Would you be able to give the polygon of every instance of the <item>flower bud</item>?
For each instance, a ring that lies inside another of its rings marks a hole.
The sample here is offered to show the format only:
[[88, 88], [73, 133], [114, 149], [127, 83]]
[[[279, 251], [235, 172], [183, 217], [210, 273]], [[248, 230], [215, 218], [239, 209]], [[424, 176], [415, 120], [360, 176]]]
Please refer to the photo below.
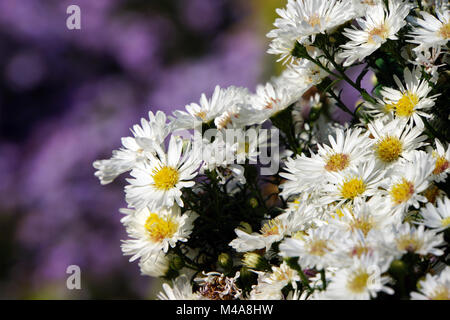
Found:
[[250, 206], [253, 208], [257, 208], [259, 204], [257, 199], [255, 198], [251, 198], [249, 201]]
[[170, 268], [177, 271], [182, 269], [185, 266], [184, 261], [181, 257], [177, 256], [173, 256], [170, 262]]
[[221, 267], [225, 270], [229, 270], [233, 267], [233, 263], [232, 259], [229, 254], [225, 253], [221, 253], [218, 258], [217, 262], [220, 267]]
[[239, 272], [240, 274], [239, 279], [243, 286], [246, 287], [250, 287], [253, 281], [256, 280], [256, 275], [255, 273], [250, 271], [247, 267], [245, 267], [245, 266], [241, 268]]
[[245, 222], [242, 221], [237, 228], [245, 232], [250, 234], [253, 231], [251, 225], [249, 223]]
[[404, 275], [407, 270], [406, 265], [402, 260], [394, 260], [391, 264], [389, 269], [389, 273], [391, 273], [394, 277], [398, 278]]
[[260, 255], [256, 253], [250, 253], [252, 252], [244, 254], [243, 263], [245, 266], [251, 269], [254, 269], [262, 271], [269, 269], [269, 265], [266, 259], [264, 258]]

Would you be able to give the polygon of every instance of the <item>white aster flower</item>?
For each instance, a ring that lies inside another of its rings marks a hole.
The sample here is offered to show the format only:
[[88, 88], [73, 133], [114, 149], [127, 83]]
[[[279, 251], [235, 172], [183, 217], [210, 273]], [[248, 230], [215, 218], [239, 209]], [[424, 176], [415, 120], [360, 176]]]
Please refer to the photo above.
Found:
[[445, 63], [438, 65], [436, 64], [438, 60], [443, 52], [442, 47], [435, 45], [436, 46], [426, 47], [418, 46], [414, 51], [415, 57], [414, 61], [409, 60], [409, 62], [419, 67], [423, 67], [424, 71], [432, 76], [431, 80], [434, 84], [437, 82], [439, 77], [439, 73], [438, 69], [441, 67], [446, 65]]
[[283, 300], [284, 297], [282, 291], [283, 287], [282, 284], [277, 283], [273, 284], [270, 284], [264, 281], [265, 279], [263, 275], [258, 275], [258, 281], [257, 285], [253, 285], [249, 296], [249, 300]]
[[400, 219], [392, 214], [389, 207], [385, 206], [384, 201], [381, 200], [380, 196], [376, 195], [367, 201], [358, 201], [352, 206], [343, 206], [332, 219], [329, 219], [330, 226], [335, 226], [343, 232], [361, 233], [366, 237], [372, 230], [380, 231], [384, 231], [385, 229], [393, 224], [397, 224], [402, 221]]
[[434, 167], [434, 162], [431, 156], [422, 151], [414, 151], [411, 162], [396, 167], [395, 172], [385, 183], [383, 187], [386, 191], [386, 205], [392, 208], [395, 212], [404, 213], [411, 205], [419, 209], [419, 202], [427, 202], [427, 199], [421, 193], [425, 191], [429, 185], [430, 176]]
[[162, 285], [164, 292], [160, 292], [158, 295], [158, 299], [163, 300], [199, 300], [201, 296], [197, 293], [193, 293], [193, 289], [187, 276], [182, 275], [172, 281], [172, 287], [166, 283]]
[[399, 89], [399, 90], [385, 87], [380, 91], [385, 101], [393, 107], [395, 116], [408, 122], [413, 123], [421, 129], [425, 128], [421, 117], [429, 118], [431, 115], [426, 113], [429, 109], [433, 107], [435, 103], [435, 96], [428, 97], [428, 94], [431, 92], [432, 88], [425, 79], [421, 79], [421, 73], [420, 68], [414, 68], [412, 71], [405, 67], [404, 74], [406, 88], [396, 75], [394, 75], [394, 79]]
[[257, 272], [258, 276], [258, 281], [257, 285], [253, 285], [250, 294], [250, 300], [280, 300], [284, 298], [282, 293], [282, 289], [289, 284], [291, 284], [295, 291], [297, 287], [297, 281], [301, 280], [297, 272], [289, 267], [285, 261], [279, 267], [275, 266], [272, 266], [272, 273]]
[[145, 152], [154, 152], [153, 144], [161, 144], [171, 131], [171, 126], [166, 123], [166, 116], [163, 112], [159, 111], [155, 114], [149, 111], [149, 120], [141, 118], [141, 125], [135, 124], [131, 130], [133, 137], [125, 137], [121, 139], [123, 147], [118, 150], [114, 150], [111, 158], [104, 160], [97, 160], [92, 164], [97, 170], [95, 174], [103, 185], [110, 183], [118, 176], [123, 173], [131, 170], [136, 163], [144, 161], [145, 157]]
[[226, 89], [216, 86], [211, 98], [209, 99], [202, 93], [199, 103], [192, 103], [186, 106], [186, 111], [182, 111], [178, 110], [173, 113], [174, 117], [169, 117], [172, 121], [173, 125], [175, 129], [193, 129], [199, 124], [203, 123], [207, 124], [213, 121], [217, 117], [221, 116], [225, 112], [231, 110], [234, 106], [244, 102], [248, 94], [247, 89], [232, 86]]
[[439, 182], [443, 182], [446, 180], [447, 176], [450, 171], [450, 148], [447, 144], [447, 151], [437, 138], [435, 139], [436, 149], [432, 153], [433, 157], [435, 160], [435, 166], [433, 170], [433, 177], [434, 181]]
[[286, 238], [280, 245], [280, 255], [283, 257], [299, 257], [298, 263], [303, 268], [315, 268], [320, 269], [328, 267], [332, 263], [333, 244], [336, 239], [337, 234], [335, 230], [326, 226], [308, 230], [307, 235], [290, 238]]
[[178, 206], [174, 206], [168, 209], [163, 209], [157, 212], [152, 212], [147, 208], [137, 210], [133, 216], [127, 222], [125, 226], [128, 236], [132, 239], [124, 240], [122, 246], [122, 250], [125, 255], [131, 255], [130, 262], [140, 258], [144, 261], [153, 257], [157, 254], [167, 253], [170, 247], [175, 247], [178, 242], [186, 242], [193, 228], [193, 221], [197, 218], [197, 214], [190, 212], [183, 214]]
[[276, 11], [280, 17], [275, 21], [274, 26], [277, 27], [266, 35], [270, 38], [273, 38], [271, 48], [268, 52], [274, 54], [281, 54], [283, 60], [292, 60], [291, 53], [295, 46], [296, 41], [306, 45], [314, 42], [315, 35], [320, 33], [331, 32], [337, 27], [352, 19], [355, 15], [351, 1], [327, 0], [289, 0], [285, 9], [277, 9]]
[[366, 235], [360, 230], [356, 230], [353, 232], [341, 232], [342, 237], [341, 237], [340, 241], [334, 243], [333, 254], [333, 266], [343, 268], [351, 267], [354, 262], [354, 257], [359, 258], [365, 255], [377, 254], [379, 258], [379, 263], [381, 266], [390, 265], [393, 258], [392, 253], [385, 248], [385, 234], [389, 228], [384, 230], [371, 229]]
[[427, 274], [424, 280], [419, 281], [420, 292], [411, 292], [411, 300], [450, 300], [450, 267], [446, 265], [446, 267], [439, 275], [435, 275]]
[[383, 0], [352, 0], [354, 9], [358, 17], [365, 16], [367, 12], [368, 11], [372, 10], [377, 6], [381, 5], [383, 2]]
[[437, 233], [432, 230], [426, 230], [422, 224], [416, 228], [408, 223], [404, 223], [399, 226], [392, 226], [392, 232], [388, 234], [386, 241], [388, 248], [394, 254], [396, 258], [400, 258], [403, 254], [412, 253], [422, 255], [432, 254], [438, 256], [442, 255], [443, 251], [437, 247], [444, 245], [443, 233]]
[[436, 17], [427, 12], [421, 10], [420, 14], [423, 19], [418, 18], [414, 21], [416, 25], [413, 29], [409, 36], [412, 38], [409, 42], [417, 44], [421, 47], [444, 46], [450, 39], [450, 12], [447, 3], [436, 9]]
[[442, 231], [450, 227], [450, 199], [446, 197], [443, 200], [439, 198], [437, 201], [436, 207], [430, 203], [427, 203], [426, 207], [421, 209], [420, 213], [423, 218], [423, 225], [429, 228], [434, 229], [437, 231]]
[[296, 159], [288, 158], [285, 164], [287, 172], [279, 173], [284, 178], [288, 180], [281, 185], [282, 190], [281, 195], [285, 197], [307, 190], [314, 189], [320, 187], [327, 182], [331, 173], [342, 172], [351, 168], [355, 168], [360, 163], [367, 160], [367, 157], [370, 152], [371, 141], [366, 134], [362, 134], [362, 129], [349, 129], [345, 130], [338, 128], [334, 131], [335, 138], [331, 135], [328, 137], [330, 145], [318, 145], [318, 150], [317, 154], [311, 153], [311, 158], [301, 154]]
[[255, 123], [260, 124], [271, 117], [282, 111], [298, 100], [305, 90], [302, 89], [300, 93], [294, 93], [287, 89], [289, 87], [283, 87], [269, 82], [264, 85], [257, 86], [256, 93], [249, 98], [253, 108], [253, 115]]
[[[238, 252], [246, 252], [261, 249], [266, 249], [267, 252], [273, 243], [280, 241], [286, 236], [290, 235], [291, 233], [299, 230], [301, 226], [311, 219], [311, 215], [307, 214], [303, 215], [295, 214], [291, 214], [290, 212], [286, 212], [273, 219], [264, 222], [259, 232], [254, 232], [250, 234], [238, 228], [235, 231], [237, 238], [230, 242], [230, 246], [234, 248]], [[305, 211], [311, 210], [305, 207]]]
[[377, 167], [374, 160], [370, 159], [354, 168], [349, 169], [341, 173], [336, 173], [330, 174], [329, 181], [323, 188], [324, 193], [320, 200], [324, 204], [329, 204], [337, 202], [337, 207], [345, 202], [349, 202], [351, 203], [359, 199], [363, 199], [367, 197], [375, 195], [378, 191], [378, 188], [385, 182], [385, 171]]
[[144, 162], [137, 163], [131, 172], [131, 176], [135, 179], [127, 179], [129, 185], [125, 186], [126, 198], [129, 205], [136, 208], [140, 208], [148, 206], [151, 210], [156, 210], [163, 207], [171, 207], [176, 202], [179, 206], [183, 206], [181, 189], [191, 187], [196, 183], [192, 180], [197, 174], [196, 170], [200, 167], [200, 159], [192, 151], [189, 144], [183, 153], [183, 140], [179, 137], [171, 136], [167, 154], [160, 146], [156, 147], [156, 155], [151, 154], [147, 154], [148, 160]]
[[355, 259], [353, 264], [351, 267], [342, 269], [336, 272], [335, 276], [331, 280], [325, 293], [325, 297], [329, 299], [367, 300], [371, 298], [375, 298], [380, 291], [390, 294], [394, 294], [394, 291], [385, 285], [389, 282], [389, 278], [385, 276], [381, 276], [382, 273], [386, 271], [388, 266], [381, 269], [379, 263], [377, 254], [367, 254]]
[[[285, 77], [290, 81], [292, 85], [302, 83], [304, 87], [304, 92], [305, 92], [314, 85], [320, 84], [325, 77], [330, 76], [328, 72], [311, 61], [306, 59], [300, 59], [289, 65], [288, 69], [286, 71]], [[326, 67], [332, 71], [334, 69], [329, 61], [324, 58], [318, 58], [319, 62]], [[321, 52], [317, 52], [315, 55], [319, 56]], [[307, 85], [305, 88], [305, 84]]]
[[142, 259], [139, 261], [139, 265], [142, 275], [147, 275], [153, 277], [162, 277], [166, 275], [169, 269], [169, 259], [167, 255], [166, 255], [159, 252], [152, 255], [146, 259]]
[[410, 159], [411, 152], [425, 145], [424, 141], [428, 138], [424, 135], [422, 135], [422, 130], [416, 127], [413, 127], [406, 123], [398, 119], [395, 119], [387, 123], [386, 123], [380, 119], [378, 119], [368, 124], [369, 131], [375, 142], [373, 148], [375, 157], [382, 166], [388, 166], [404, 159]]
[[357, 61], [361, 61], [366, 57], [370, 55], [377, 50], [388, 40], [395, 40], [399, 39], [396, 35], [399, 30], [406, 25], [406, 18], [411, 8], [410, 3], [400, 1], [390, 1], [390, 6], [388, 11], [382, 2], [366, 12], [365, 18], [357, 18], [356, 20], [360, 28], [346, 28], [343, 34], [351, 40], [344, 45], [340, 46], [345, 50], [339, 54], [340, 59], [345, 59], [344, 66], [349, 66], [353, 64]]

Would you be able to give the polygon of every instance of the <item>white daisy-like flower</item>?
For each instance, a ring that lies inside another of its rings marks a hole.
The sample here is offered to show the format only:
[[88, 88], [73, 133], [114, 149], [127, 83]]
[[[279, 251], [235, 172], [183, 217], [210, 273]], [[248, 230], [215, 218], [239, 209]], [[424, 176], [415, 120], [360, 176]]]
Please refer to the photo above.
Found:
[[[329, 73], [321, 67], [309, 60], [305, 59], [301, 59], [289, 65], [286, 71], [285, 77], [289, 80], [293, 86], [299, 83], [305, 84], [302, 86], [308, 85], [304, 88], [304, 92], [305, 92], [314, 85], [321, 83], [323, 79], [330, 75]], [[319, 57], [319, 58], [314, 57], [325, 67], [332, 71], [334, 69], [329, 61], [324, 58]], [[317, 52], [315, 55], [319, 56], [321, 52]]]
[[297, 287], [297, 282], [301, 280], [301, 279], [297, 271], [289, 267], [287, 263], [283, 261], [280, 266], [272, 266], [272, 272], [268, 274], [264, 281], [270, 284], [280, 284], [284, 286], [291, 284], [294, 289], [298, 288]]
[[353, 6], [348, 1], [330, 0], [289, 0], [286, 9], [278, 9], [277, 13], [282, 17], [273, 24], [279, 29], [272, 30], [276, 33], [288, 31], [292, 30], [298, 39], [302, 40], [307, 37], [330, 31], [352, 19], [354, 16]]
[[306, 45], [314, 42], [315, 35], [320, 33], [331, 32], [337, 27], [352, 19], [355, 15], [351, 1], [327, 0], [289, 0], [286, 7], [287, 8], [275, 10], [281, 18], [276, 19], [274, 26], [277, 27], [266, 35], [270, 38], [273, 38], [271, 48], [267, 53], [277, 54], [281, 54], [283, 60], [292, 60], [291, 53], [295, 46], [296, 41]]
[[299, 98], [306, 90], [302, 88], [294, 94], [288, 87], [283, 87], [269, 82], [264, 85], [257, 86], [256, 93], [250, 97], [250, 102], [253, 108], [254, 123], [260, 124], [288, 107], [299, 99]]
[[277, 62], [282, 61], [285, 63], [289, 63], [295, 60], [295, 57], [292, 56], [292, 52], [294, 49], [297, 42], [291, 35], [286, 35], [283, 37], [278, 37], [272, 40], [267, 51], [267, 53], [275, 55], [281, 55]]
[[438, 65], [437, 62], [441, 55], [444, 51], [441, 46], [434, 45], [436, 46], [424, 47], [420, 46], [413, 50], [414, 51], [415, 59], [413, 60], [409, 60], [409, 62], [417, 66], [422, 67], [426, 73], [432, 76], [430, 80], [434, 83], [438, 82], [439, 76], [439, 68], [446, 65], [445, 63]]
[[147, 154], [148, 160], [144, 162], [137, 163], [131, 172], [131, 176], [135, 179], [127, 179], [129, 185], [125, 186], [126, 199], [129, 205], [136, 208], [148, 207], [152, 210], [156, 210], [163, 207], [172, 207], [175, 202], [180, 206], [184, 206], [181, 197], [182, 193], [181, 189], [192, 187], [196, 183], [192, 180], [196, 175], [201, 161], [197, 155], [193, 153], [189, 144], [183, 153], [183, 140], [179, 137], [171, 136], [167, 153], [163, 150], [161, 146], [155, 146], [157, 155]]
[[139, 261], [139, 265], [142, 275], [145, 275], [153, 277], [161, 277], [166, 275], [169, 269], [169, 259], [167, 255], [162, 254], [159, 252], [152, 255], [147, 259], [142, 259]]
[[435, 206], [429, 202], [425, 207], [420, 210], [420, 213], [423, 218], [422, 224], [429, 228], [434, 229], [437, 231], [442, 231], [450, 227], [450, 199], [446, 197], [443, 200], [439, 198]]
[[253, 285], [250, 294], [250, 300], [280, 300], [284, 298], [282, 293], [282, 289], [289, 284], [291, 284], [295, 291], [297, 287], [297, 281], [300, 281], [301, 279], [297, 272], [288, 266], [286, 262], [283, 262], [279, 267], [275, 266], [272, 266], [272, 272], [267, 273], [263, 272], [256, 272], [258, 275], [258, 281], [257, 285]]
[[433, 172], [432, 171], [434, 181], [439, 182], [443, 182], [446, 180], [447, 176], [450, 171], [450, 148], [447, 144], [447, 151], [438, 139], [435, 140], [436, 149], [432, 151], [433, 158], [435, 159], [435, 166]]
[[395, 119], [387, 123], [380, 119], [378, 119], [368, 124], [369, 131], [375, 142], [373, 148], [375, 157], [382, 166], [389, 166], [405, 159], [410, 159], [411, 152], [425, 145], [424, 141], [428, 138], [424, 135], [422, 135], [422, 130], [416, 127], [414, 127], [398, 119]]
[[332, 219], [328, 219], [330, 226], [335, 226], [345, 233], [349, 232], [356, 233], [360, 232], [366, 237], [372, 230], [383, 231], [392, 224], [397, 224], [401, 222], [398, 217], [391, 214], [390, 208], [385, 206], [379, 195], [377, 195], [366, 201], [358, 201], [352, 206], [343, 206]]
[[425, 128], [421, 117], [429, 118], [431, 115], [425, 112], [434, 106], [436, 96], [427, 97], [430, 92], [431, 92], [432, 88], [425, 79], [421, 79], [421, 73], [420, 68], [414, 68], [412, 71], [405, 67], [404, 74], [406, 88], [396, 75], [394, 75], [394, 79], [399, 89], [400, 90], [384, 87], [380, 92], [386, 102], [392, 106], [396, 117], [417, 125], [421, 129]]
[[97, 170], [95, 174], [103, 185], [110, 183], [118, 176], [123, 173], [131, 170], [136, 163], [144, 161], [145, 157], [144, 152], [154, 152], [153, 144], [161, 144], [171, 131], [171, 126], [166, 123], [166, 116], [163, 112], [159, 111], [155, 114], [148, 112], [149, 120], [141, 118], [141, 125], [135, 124], [131, 130], [133, 137], [125, 137], [121, 139], [122, 144], [122, 148], [113, 151], [113, 155], [110, 159], [94, 161], [93, 165]]
[[376, 166], [376, 162], [371, 158], [364, 163], [360, 163], [356, 168], [352, 168], [340, 173], [331, 173], [327, 183], [323, 188], [324, 193], [320, 200], [324, 204], [337, 203], [337, 206], [341, 205], [345, 202], [353, 203], [357, 200], [372, 196], [378, 193], [378, 188], [385, 182], [385, 170], [382, 170]]
[[122, 250], [125, 255], [131, 255], [130, 262], [139, 258], [143, 261], [153, 258], [155, 254], [167, 253], [170, 247], [175, 247], [178, 242], [186, 242], [193, 228], [193, 223], [198, 215], [190, 211], [182, 215], [179, 206], [174, 206], [171, 208], [163, 209], [157, 212], [152, 212], [147, 208], [137, 210], [131, 219], [127, 223], [125, 227], [128, 235], [131, 239], [124, 240], [122, 244]]
[[342, 172], [351, 168], [355, 168], [360, 163], [367, 160], [370, 152], [371, 141], [366, 134], [362, 134], [362, 129], [343, 129], [337, 128], [334, 132], [335, 137], [331, 136], [328, 137], [330, 145], [318, 145], [318, 150], [317, 154], [311, 153], [311, 158], [301, 154], [296, 159], [288, 158], [285, 164], [287, 172], [279, 173], [284, 178], [288, 180], [281, 185], [282, 190], [281, 195], [285, 197], [302, 192], [303, 191], [320, 187], [326, 182], [331, 173], [335, 173]]
[[384, 0], [352, 0], [353, 6], [356, 13], [358, 17], [365, 16], [367, 12], [382, 4]]
[[298, 263], [303, 268], [313, 268], [322, 269], [331, 265], [333, 256], [333, 244], [337, 237], [336, 229], [325, 226], [318, 228], [308, 230], [307, 235], [290, 238], [286, 238], [280, 245], [280, 255], [283, 257], [299, 257]]
[[411, 300], [450, 300], [450, 267], [446, 265], [446, 267], [439, 275], [435, 275], [427, 274], [424, 280], [419, 281], [420, 292], [411, 292]]
[[394, 174], [386, 180], [383, 186], [386, 196], [386, 205], [396, 212], [402, 214], [411, 206], [419, 209], [419, 202], [428, 202], [425, 196], [421, 194], [423, 192], [428, 188], [431, 174], [434, 167], [434, 162], [431, 156], [422, 151], [413, 151], [411, 162], [401, 165], [395, 167]]
[[389, 11], [381, 2], [366, 12], [365, 18], [356, 18], [359, 27], [345, 28], [343, 34], [351, 40], [341, 47], [345, 50], [339, 54], [340, 59], [345, 59], [344, 66], [349, 66], [353, 64], [357, 61], [361, 61], [366, 57], [370, 55], [377, 50], [388, 40], [395, 40], [399, 39], [396, 35], [399, 30], [406, 25], [406, 18], [412, 6], [407, 2], [400, 1], [390, 1]]
[[416, 25], [413, 29], [409, 36], [412, 38], [409, 42], [417, 44], [421, 47], [444, 46], [450, 39], [450, 12], [447, 4], [443, 4], [440, 8], [435, 8], [436, 17], [427, 12], [423, 11], [419, 13], [423, 19], [418, 18], [414, 21]]
[[259, 232], [254, 232], [250, 234], [238, 228], [234, 230], [237, 236], [238, 237], [228, 244], [238, 252], [246, 252], [261, 249], [266, 249], [267, 252], [273, 243], [280, 241], [287, 235], [291, 234], [292, 230], [297, 228], [303, 221], [299, 220], [301, 217], [290, 214], [286, 212], [273, 219], [264, 222]]
[[365, 255], [377, 254], [379, 258], [379, 262], [382, 266], [390, 264], [393, 258], [391, 252], [385, 248], [384, 234], [390, 229], [386, 229], [382, 231], [376, 229], [372, 229], [365, 235], [360, 229], [353, 232], [343, 232], [340, 241], [334, 243], [333, 254], [333, 266], [341, 268], [346, 268], [352, 266], [355, 257], [359, 258]]
[[263, 275], [259, 275], [257, 284], [252, 286], [252, 289], [249, 295], [249, 300], [282, 300], [284, 297], [282, 291], [283, 287], [281, 283], [270, 284], [264, 281], [265, 279]]
[[157, 297], [161, 300], [199, 300], [201, 296], [197, 293], [193, 293], [193, 289], [189, 279], [186, 275], [182, 275], [172, 281], [172, 287], [166, 283], [162, 285], [164, 292], [160, 292]]
[[443, 251], [437, 247], [444, 245], [443, 233], [437, 233], [433, 230], [426, 230], [422, 224], [416, 228], [408, 223], [404, 223], [399, 226], [392, 226], [392, 232], [387, 234], [386, 243], [388, 248], [396, 258], [400, 258], [403, 254], [412, 253], [423, 255], [432, 254], [438, 256], [442, 255]]
[[178, 110], [173, 112], [174, 117], [169, 117], [172, 121], [174, 129], [193, 129], [199, 124], [203, 123], [207, 124], [213, 121], [217, 117], [218, 117], [235, 106], [245, 102], [249, 91], [245, 88], [236, 87], [232, 86], [225, 89], [218, 86], [216, 86], [211, 98], [209, 99], [202, 93], [199, 103], [192, 103], [186, 106], [186, 111], [182, 111]]
[[381, 268], [380, 265], [378, 255], [374, 254], [367, 254], [355, 259], [353, 264], [351, 267], [342, 269], [336, 272], [336, 274], [332, 277], [324, 296], [329, 299], [368, 300], [371, 298], [375, 298], [380, 291], [390, 294], [395, 293], [392, 289], [386, 286], [390, 279], [385, 276], [380, 275], [387, 270], [388, 266]]

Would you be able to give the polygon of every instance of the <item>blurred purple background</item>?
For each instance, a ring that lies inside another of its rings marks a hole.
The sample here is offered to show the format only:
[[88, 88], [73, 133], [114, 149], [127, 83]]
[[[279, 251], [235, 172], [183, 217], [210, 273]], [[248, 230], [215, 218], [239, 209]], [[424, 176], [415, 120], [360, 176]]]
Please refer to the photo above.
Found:
[[[120, 240], [125, 238], [118, 209], [124, 206], [123, 179], [103, 188], [94, 176], [93, 160], [111, 157], [111, 151], [120, 146], [120, 137], [129, 135], [129, 128], [147, 114], [149, 110], [171, 112], [199, 99], [201, 93], [211, 94], [216, 84], [245, 86], [253, 90], [258, 83], [269, 78], [276, 71], [275, 57], [265, 54], [268, 42], [265, 36], [275, 18], [274, 8], [285, 5], [285, 0], [39, 0], [0, 0], [0, 298], [42, 299], [93, 298], [153, 298], [160, 285], [158, 281], [141, 276], [137, 264], [131, 264], [121, 253]], [[82, 290], [67, 290], [66, 285], [68, 265], [79, 265], [82, 273]], [[81, 8], [81, 30], [67, 30], [67, 6], [75, 4]], [[352, 107], [356, 99], [354, 93], [342, 98]], [[336, 116], [342, 120], [347, 118], [341, 113]]]
[[[120, 146], [120, 137], [129, 135], [129, 128], [150, 110], [172, 111], [199, 99], [202, 92], [211, 93], [215, 85], [240, 85], [255, 88], [265, 70], [266, 30], [255, 22], [257, 13], [250, 1], [210, 0], [73, 0], [69, 1], [53, 0], [1, 0], [0, 5], [0, 270], [0, 298], [145, 298], [153, 296], [151, 278], [140, 276], [138, 266], [129, 263], [120, 250], [120, 239], [124, 238], [118, 208], [125, 206], [121, 181], [103, 188], [94, 176], [93, 160], [110, 157], [112, 150]], [[82, 273], [82, 290], [66, 290], [66, 267], [73, 264], [80, 266]], [[67, 30], [66, 25], [66, 9], [71, 3], [81, 7], [81, 30]]]

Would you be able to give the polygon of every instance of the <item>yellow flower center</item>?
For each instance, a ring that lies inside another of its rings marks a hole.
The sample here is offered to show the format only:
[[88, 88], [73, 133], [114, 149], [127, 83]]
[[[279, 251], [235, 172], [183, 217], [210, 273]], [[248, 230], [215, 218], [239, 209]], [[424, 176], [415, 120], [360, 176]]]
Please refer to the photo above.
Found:
[[448, 218], [444, 218], [441, 222], [441, 223], [443, 227], [447, 227], [450, 226], [450, 217], [446, 217]]
[[396, 204], [400, 204], [409, 200], [414, 193], [414, 185], [410, 182], [403, 178], [401, 182], [394, 185], [391, 190], [390, 193], [392, 201]]
[[273, 280], [278, 281], [288, 281], [293, 278], [296, 274], [296, 271], [290, 268], [283, 269], [279, 267], [274, 267], [272, 270], [273, 274], [269, 277]]
[[437, 288], [436, 288], [430, 296], [430, 299], [433, 300], [450, 300], [450, 293], [449, 289], [441, 285]]
[[361, 293], [366, 289], [369, 278], [369, 274], [365, 271], [359, 271], [351, 278], [347, 285], [347, 288], [351, 291], [355, 293]]
[[390, 104], [388, 103], [384, 105], [384, 111], [385, 113], [389, 113], [395, 109], [395, 105], [394, 104]]
[[375, 147], [377, 156], [384, 162], [390, 163], [397, 160], [400, 156], [403, 150], [403, 145], [401, 141], [396, 137], [387, 136], [379, 142], [377, 144]]
[[153, 178], [155, 187], [160, 190], [168, 190], [172, 188], [178, 183], [179, 179], [179, 172], [175, 169], [171, 167], [167, 166], [165, 166], [159, 169], [155, 169], [153, 172]]
[[349, 163], [350, 163], [349, 156], [345, 154], [338, 153], [330, 156], [329, 157], [325, 166], [326, 171], [336, 172], [341, 171], [348, 167]]
[[414, 112], [414, 109], [419, 102], [419, 98], [416, 94], [408, 92], [406, 92], [402, 97], [396, 104], [395, 106], [396, 110], [396, 114], [401, 117], [407, 117], [411, 116]]
[[366, 236], [373, 227], [373, 221], [369, 218], [355, 218], [350, 224], [351, 228], [354, 229], [358, 229]]
[[368, 34], [368, 43], [374, 44], [375, 43], [379, 42], [377, 38], [382, 38], [380, 39], [385, 40], [387, 37], [389, 33], [389, 30], [385, 24], [382, 24], [382, 25], [371, 30]]
[[448, 169], [449, 167], [449, 161], [443, 156], [437, 157], [435, 167], [433, 171], [433, 174], [437, 175], [442, 173]]
[[365, 192], [366, 188], [365, 184], [363, 180], [359, 178], [354, 178], [344, 181], [340, 188], [341, 196], [346, 199], [350, 199], [352, 200], [356, 197], [361, 195]]
[[308, 245], [308, 251], [311, 255], [320, 256], [324, 256], [327, 252], [329, 250], [328, 245], [326, 240], [312, 240]]
[[169, 217], [165, 219], [157, 214], [152, 212], [146, 221], [145, 227], [148, 232], [151, 239], [155, 242], [161, 242], [165, 239], [170, 238], [174, 235], [178, 228], [178, 223], [174, 221]]
[[351, 255], [359, 257], [369, 252], [369, 250], [368, 248], [361, 245], [357, 245], [359, 246], [355, 246], [351, 252]]
[[413, 234], [409, 235], [407, 235], [400, 238], [396, 240], [397, 246], [398, 249], [402, 251], [415, 252], [422, 247], [422, 241], [419, 239]]
[[309, 24], [314, 27], [316, 26], [320, 26], [321, 24], [321, 20], [319, 16], [317, 15], [319, 14], [314, 14], [313, 16], [308, 19]]
[[204, 111], [200, 111], [196, 113], [195, 112], [195, 116], [199, 117], [200, 118], [204, 121], [205, 121], [207, 117], [207, 113]]
[[263, 226], [260, 231], [261, 234], [265, 237], [271, 236], [274, 235], [278, 235], [280, 232], [280, 227], [281, 223], [279, 219], [275, 218], [275, 219], [270, 220], [266, 223]]
[[440, 28], [439, 33], [440, 36], [445, 39], [449, 39], [450, 37], [450, 23], [447, 23]]
[[307, 235], [308, 234], [304, 231], [298, 231], [294, 233], [291, 236], [292, 238], [300, 240], [304, 240], [304, 239]]

